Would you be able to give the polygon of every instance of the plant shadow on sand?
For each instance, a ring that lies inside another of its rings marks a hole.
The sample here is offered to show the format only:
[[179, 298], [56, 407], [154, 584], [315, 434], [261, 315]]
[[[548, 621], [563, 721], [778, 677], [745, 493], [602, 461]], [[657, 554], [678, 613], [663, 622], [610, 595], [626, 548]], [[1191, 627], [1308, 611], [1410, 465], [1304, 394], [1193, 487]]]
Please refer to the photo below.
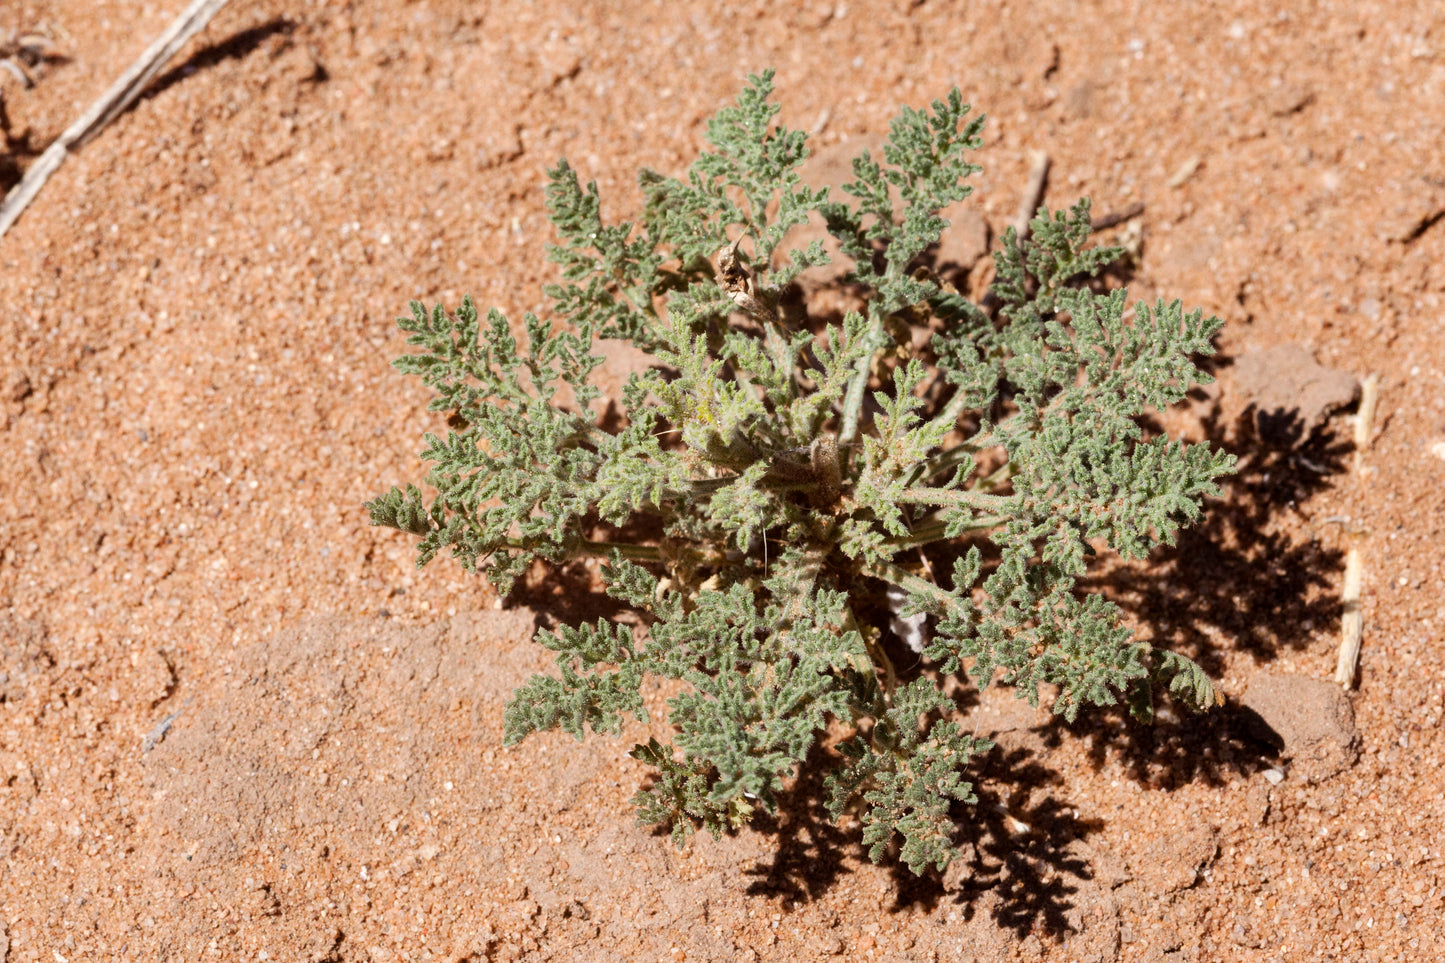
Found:
[[[1303, 506], [1344, 470], [1354, 447], [1327, 423], [1307, 432], [1297, 412], [1248, 409], [1229, 422], [1222, 416], [1216, 400], [1200, 421], [1209, 444], [1230, 449], [1238, 458], [1238, 473], [1222, 482], [1223, 496], [1208, 505], [1200, 522], [1180, 532], [1177, 543], [1157, 550], [1146, 563], [1122, 567], [1082, 582], [1083, 587], [1103, 591], [1131, 614], [1147, 641], [1192, 657], [1216, 680], [1225, 672], [1224, 648], [1252, 655], [1256, 663], [1271, 663], [1282, 649], [1304, 649], [1320, 630], [1339, 623], [1342, 608], [1332, 586], [1345, 561], [1343, 551], [1320, 540], [1321, 528], [1340, 519], [1315, 520]], [[1048, 736], [1054, 746], [1067, 734], [1087, 740], [1093, 764], [1101, 767], [1108, 756], [1122, 760], [1136, 779], [1152, 788], [1168, 788], [1199, 780], [1218, 786], [1225, 771], [1247, 774], [1263, 767], [1260, 757], [1273, 757], [1274, 750], [1254, 738], [1239, 706], [1232, 701], [1200, 718], [1176, 714], [1166, 702], [1153, 725], [1130, 724], [1122, 706], [1092, 711], [1071, 724], [1057, 717]]]
[[[1072, 844], [1097, 832], [1102, 825], [1071, 816], [1069, 804], [1055, 792], [1034, 793], [1035, 787], [1060, 787], [1063, 778], [1029, 745], [1010, 745], [982, 755], [977, 771], [970, 773], [978, 802], [954, 805], [951, 813], [960, 830], [956, 842], [961, 853], [946, 873], [931, 870], [918, 877], [899, 861], [895, 839], [882, 860], [895, 881], [894, 911], [913, 906], [927, 912], [946, 902], [964, 907], [963, 919], [970, 920], [984, 906], [996, 924], [1022, 937], [1032, 932], [1062, 937], [1073, 931], [1067, 917], [1075, 905], [1075, 895], [1094, 874], [1086, 858]], [[827, 814], [822, 778], [823, 760], [810, 759], [798, 781], [780, 798], [777, 813], [759, 812], [747, 830], [774, 837], [774, 854], [747, 871], [753, 879], [747, 893], [801, 901], [817, 899], [850, 873], [852, 864], [869, 860], [857, 826], [841, 830]]]
[[[1150, 630], [1159, 643], [1191, 656], [1212, 674], [1223, 670], [1223, 660], [1207, 639], [1228, 639], [1229, 648], [1253, 653], [1258, 662], [1269, 662], [1281, 648], [1304, 649], [1314, 628], [1338, 621], [1341, 606], [1329, 590], [1343, 563], [1343, 553], [1318, 541], [1320, 521], [1313, 520], [1301, 506], [1327, 486], [1330, 477], [1344, 472], [1352, 445], [1324, 426], [1306, 436], [1299, 415], [1289, 412], [1258, 412], [1251, 407], [1226, 426], [1216, 403], [1200, 422], [1210, 444], [1231, 450], [1238, 458], [1238, 473], [1222, 481], [1223, 497], [1207, 505], [1202, 520], [1179, 533], [1177, 544], [1159, 549], [1142, 565], [1117, 569], [1082, 584], [1105, 590]], [[1286, 513], [1303, 522], [1303, 536], [1280, 530]]]

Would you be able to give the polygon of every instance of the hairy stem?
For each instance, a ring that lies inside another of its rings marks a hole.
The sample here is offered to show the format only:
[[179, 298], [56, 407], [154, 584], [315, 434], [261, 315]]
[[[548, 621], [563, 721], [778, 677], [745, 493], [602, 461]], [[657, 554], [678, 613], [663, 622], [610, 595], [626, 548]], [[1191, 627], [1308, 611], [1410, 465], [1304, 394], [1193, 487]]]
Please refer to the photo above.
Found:
[[968, 395], [962, 390], [957, 390], [953, 396], [939, 414], [932, 419], [925, 429], [931, 432], [942, 426], [953, 427], [962, 413], [967, 409]]
[[942, 612], [957, 604], [957, 600], [952, 594], [929, 581], [913, 574], [891, 562], [881, 561], [863, 563], [862, 573], [896, 585], [912, 594], [925, 596], [933, 604], [935, 614]]
[[999, 486], [1011, 479], [1019, 470], [1018, 464], [1009, 460], [989, 475], [980, 480], [977, 484], [976, 489], [986, 492]]
[[[659, 547], [655, 546], [594, 540], [582, 540], [579, 545], [579, 555], [607, 558], [615, 552], [625, 559], [636, 561], [650, 561], [659, 562], [664, 559]], [[522, 551], [529, 551], [536, 548], [536, 543], [521, 539], [508, 539], [503, 548]]]
[[871, 638], [869, 633], [859, 626], [851, 605], [846, 608], [846, 619], [845, 628], [856, 632], [863, 641], [874, 670], [881, 669], [884, 674], [884, 685], [882, 695], [885, 710], [892, 706], [897, 682], [896, 672], [891, 660], [876, 639]]
[[[885, 544], [898, 550], [902, 550], [926, 545], [950, 537], [948, 523], [942, 519], [932, 519], [918, 525], [906, 536], [887, 539]], [[987, 530], [1006, 523], [1011, 516], [1004, 514], [979, 516], [959, 530], [959, 534]]]
[[997, 514], [1005, 511], [1013, 505], [1013, 499], [1005, 496], [992, 495], [969, 490], [937, 489], [923, 488], [906, 490], [896, 497], [900, 503], [931, 505], [945, 507], [964, 506], [987, 510]]
[[857, 435], [860, 416], [874, 359], [878, 351], [887, 344], [883, 326], [883, 314], [877, 312], [865, 337], [869, 350], [867, 355], [859, 359], [856, 370], [849, 383], [843, 402], [843, 416], [838, 441], [840, 447], [848, 447]]
[[914, 481], [923, 481], [937, 477], [964, 463], [974, 454], [995, 444], [992, 432], [980, 432], [969, 440], [939, 453], [920, 465], [913, 475]]
[[784, 608], [783, 621], [785, 629], [803, 615], [812, 597], [818, 576], [828, 553], [827, 546], [814, 544], [804, 555], [802, 563], [798, 569], [798, 578], [793, 587], [793, 592]]

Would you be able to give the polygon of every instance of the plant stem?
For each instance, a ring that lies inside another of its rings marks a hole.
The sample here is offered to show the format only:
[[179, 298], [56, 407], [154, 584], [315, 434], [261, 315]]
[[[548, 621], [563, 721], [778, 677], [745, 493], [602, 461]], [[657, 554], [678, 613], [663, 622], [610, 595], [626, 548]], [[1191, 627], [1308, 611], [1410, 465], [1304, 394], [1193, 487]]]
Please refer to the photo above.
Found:
[[988, 476], [982, 479], [977, 483], [976, 490], [986, 491], [997, 487], [1010, 479], [1020, 470], [1015, 462], [1008, 461], [1001, 466]]
[[967, 395], [962, 389], [958, 389], [941, 412], [927, 425], [925, 430], [932, 431], [942, 425], [952, 428], [966, 407]]
[[915, 474], [916, 479], [920, 481], [936, 477], [963, 463], [972, 455], [990, 446], [993, 442], [992, 434], [982, 432], [967, 441], [941, 452], [923, 464]]
[[872, 357], [871, 353], [859, 362], [859, 369], [850, 381], [843, 403], [843, 419], [839, 434], [840, 444], [845, 448], [850, 445], [857, 434], [859, 418]]
[[[949, 537], [948, 524], [944, 519], [935, 518], [917, 526], [906, 536], [887, 539], [885, 545], [901, 550], [925, 545]], [[1010, 516], [1003, 514], [979, 516], [958, 530], [958, 534], [986, 530], [1006, 523]]]
[[857, 435], [859, 420], [874, 359], [877, 353], [886, 343], [883, 327], [884, 314], [876, 312], [865, 338], [869, 350], [865, 356], [859, 359], [856, 370], [849, 383], [843, 402], [843, 418], [837, 442], [840, 448], [847, 448]]
[[900, 503], [930, 505], [947, 507], [962, 506], [989, 510], [997, 514], [1007, 510], [1014, 503], [1010, 497], [986, 494], [970, 490], [922, 488], [904, 490], [898, 497]]
[[845, 628], [857, 632], [863, 642], [874, 669], [882, 669], [884, 673], [883, 701], [885, 709], [893, 705], [893, 695], [896, 688], [897, 680], [895, 668], [883, 648], [858, 623], [851, 605], [846, 608], [846, 617]]
[[957, 599], [950, 593], [929, 581], [913, 574], [891, 562], [884, 561], [864, 562], [862, 569], [862, 573], [893, 584], [913, 594], [925, 596], [934, 603], [936, 613], [943, 612], [957, 604]]
[[627, 559], [642, 561], [660, 561], [663, 557], [660, 548], [654, 546], [591, 540], [583, 540], [582, 545], [583, 550], [590, 554], [606, 557], [615, 552]]
[[798, 581], [794, 584], [792, 594], [784, 608], [783, 621], [785, 630], [791, 627], [792, 623], [804, 614], [811, 601], [816, 581], [827, 555], [827, 547], [820, 545], [813, 545], [804, 554], [803, 561], [798, 570]]
[[710, 495], [736, 481], [738, 475], [729, 475], [713, 478], [692, 479], [686, 482], [686, 487], [675, 489], [671, 488], [665, 489], [664, 497], [675, 499], [691, 499], [705, 494]]
[[[656, 546], [593, 540], [582, 540], [579, 545], [580, 553], [588, 556], [609, 557], [615, 552], [623, 558], [638, 561], [662, 561], [663, 557], [660, 549]], [[508, 539], [504, 548], [516, 550], [532, 550], [535, 546], [522, 539]]]

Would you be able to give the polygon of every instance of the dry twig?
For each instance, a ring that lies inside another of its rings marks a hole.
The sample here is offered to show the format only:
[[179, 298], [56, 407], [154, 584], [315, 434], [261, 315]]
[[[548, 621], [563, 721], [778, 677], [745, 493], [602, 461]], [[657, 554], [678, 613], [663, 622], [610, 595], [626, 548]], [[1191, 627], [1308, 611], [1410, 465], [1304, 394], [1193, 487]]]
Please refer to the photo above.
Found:
[[1343, 613], [1342, 618], [1342, 638], [1339, 650], [1335, 678], [1336, 683], [1348, 688], [1353, 686], [1358, 664], [1362, 635], [1362, 613], [1360, 609], [1360, 599], [1363, 581], [1363, 567], [1359, 549], [1351, 548], [1347, 555], [1344, 585], [1342, 596]]
[[[1363, 565], [1358, 548], [1351, 548], [1347, 555], [1345, 576], [1342, 597], [1342, 637], [1339, 649], [1335, 679], [1337, 683], [1348, 688], [1353, 686], [1357, 670], [1362, 639], [1363, 619], [1360, 604], [1363, 581]], [[1379, 374], [1371, 373], [1361, 383], [1361, 396], [1355, 422], [1354, 436], [1355, 452], [1355, 472], [1360, 472], [1365, 451], [1371, 441], [1379, 394]]]
[[1354, 439], [1355, 451], [1355, 471], [1358, 473], [1362, 465], [1364, 454], [1371, 441], [1379, 395], [1379, 374], [1373, 373], [1362, 380], [1360, 400], [1355, 421]]
[[1173, 189], [1180, 188], [1193, 177], [1202, 164], [1202, 158], [1198, 155], [1192, 155], [1184, 161], [1167, 182], [1167, 186]]
[[1028, 237], [1031, 231], [1030, 222], [1037, 212], [1043, 196], [1051, 163], [1049, 155], [1042, 151], [1034, 151], [1031, 155], [1032, 164], [1026, 189], [1012, 224], [1016, 231], [1020, 243]]
[[78, 119], [60, 135], [34, 163], [0, 206], [0, 238], [29, 204], [72, 149], [77, 149], [128, 108], [167, 62], [226, 4], [227, 0], [194, 0], [191, 4], [118, 80]]

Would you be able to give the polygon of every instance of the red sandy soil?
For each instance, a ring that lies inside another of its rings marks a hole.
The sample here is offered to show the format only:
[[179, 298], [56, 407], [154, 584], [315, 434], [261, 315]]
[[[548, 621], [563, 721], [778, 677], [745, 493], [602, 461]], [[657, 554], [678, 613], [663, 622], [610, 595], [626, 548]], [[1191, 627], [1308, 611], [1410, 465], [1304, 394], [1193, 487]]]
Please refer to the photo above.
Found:
[[[1445, 450], [1445, 13], [1436, 1], [1267, 3], [992, 2], [748, 3], [233, 0], [133, 108], [63, 166], [0, 247], [0, 960], [987, 960], [1429, 960], [1442, 958], [1442, 864]], [[777, 814], [728, 839], [697, 838], [685, 851], [635, 821], [628, 801], [646, 773], [624, 754], [648, 729], [579, 744], [560, 734], [501, 749], [500, 714], [509, 690], [548, 661], [528, 639], [534, 622], [587, 612], [563, 578], [535, 583], [504, 611], [489, 588], [445, 559], [417, 573], [406, 537], [367, 527], [362, 501], [419, 473], [426, 394], [387, 366], [405, 348], [392, 320], [411, 297], [455, 303], [464, 291], [515, 316], [544, 305], [543, 169], [566, 154], [619, 220], [637, 211], [639, 166], [680, 173], [702, 145], [702, 124], [755, 71], [772, 64], [788, 124], [815, 131], [819, 148], [880, 134], [900, 103], [920, 105], [956, 84], [989, 119], [973, 207], [995, 237], [1018, 207], [1034, 150], [1053, 158], [1046, 200], [1057, 207], [1089, 194], [1099, 214], [1143, 203], [1143, 215], [1105, 234], [1135, 244], [1134, 295], [1177, 297], [1225, 318], [1215, 387], [1169, 425], [1237, 451], [1243, 468], [1203, 525], [1146, 565], [1100, 574], [1100, 586], [1127, 605], [1142, 633], [1199, 657], [1230, 700], [1222, 711], [1142, 728], [1104, 711], [1070, 726], [991, 690], [973, 716], [1001, 745], [979, 765], [980, 804], [959, 814], [965, 858], [939, 880], [867, 863], [854, 824], [830, 825], [805, 778]], [[26, 86], [0, 71], [8, 124], [0, 150], [3, 188], [145, 48], [183, 6], [180, 0], [7, 0], [0, 12], [0, 45], [29, 32], [54, 41]], [[1271, 376], [1325, 377], [1244, 360], [1286, 343], [1352, 379], [1378, 372], [1382, 398], [1372, 437], [1357, 452], [1345, 396], [1295, 417]], [[1347, 701], [1332, 687], [1344, 556], [1354, 548], [1365, 560], [1363, 666]], [[1281, 752], [1259, 737], [1247, 704], [1286, 738]]]

